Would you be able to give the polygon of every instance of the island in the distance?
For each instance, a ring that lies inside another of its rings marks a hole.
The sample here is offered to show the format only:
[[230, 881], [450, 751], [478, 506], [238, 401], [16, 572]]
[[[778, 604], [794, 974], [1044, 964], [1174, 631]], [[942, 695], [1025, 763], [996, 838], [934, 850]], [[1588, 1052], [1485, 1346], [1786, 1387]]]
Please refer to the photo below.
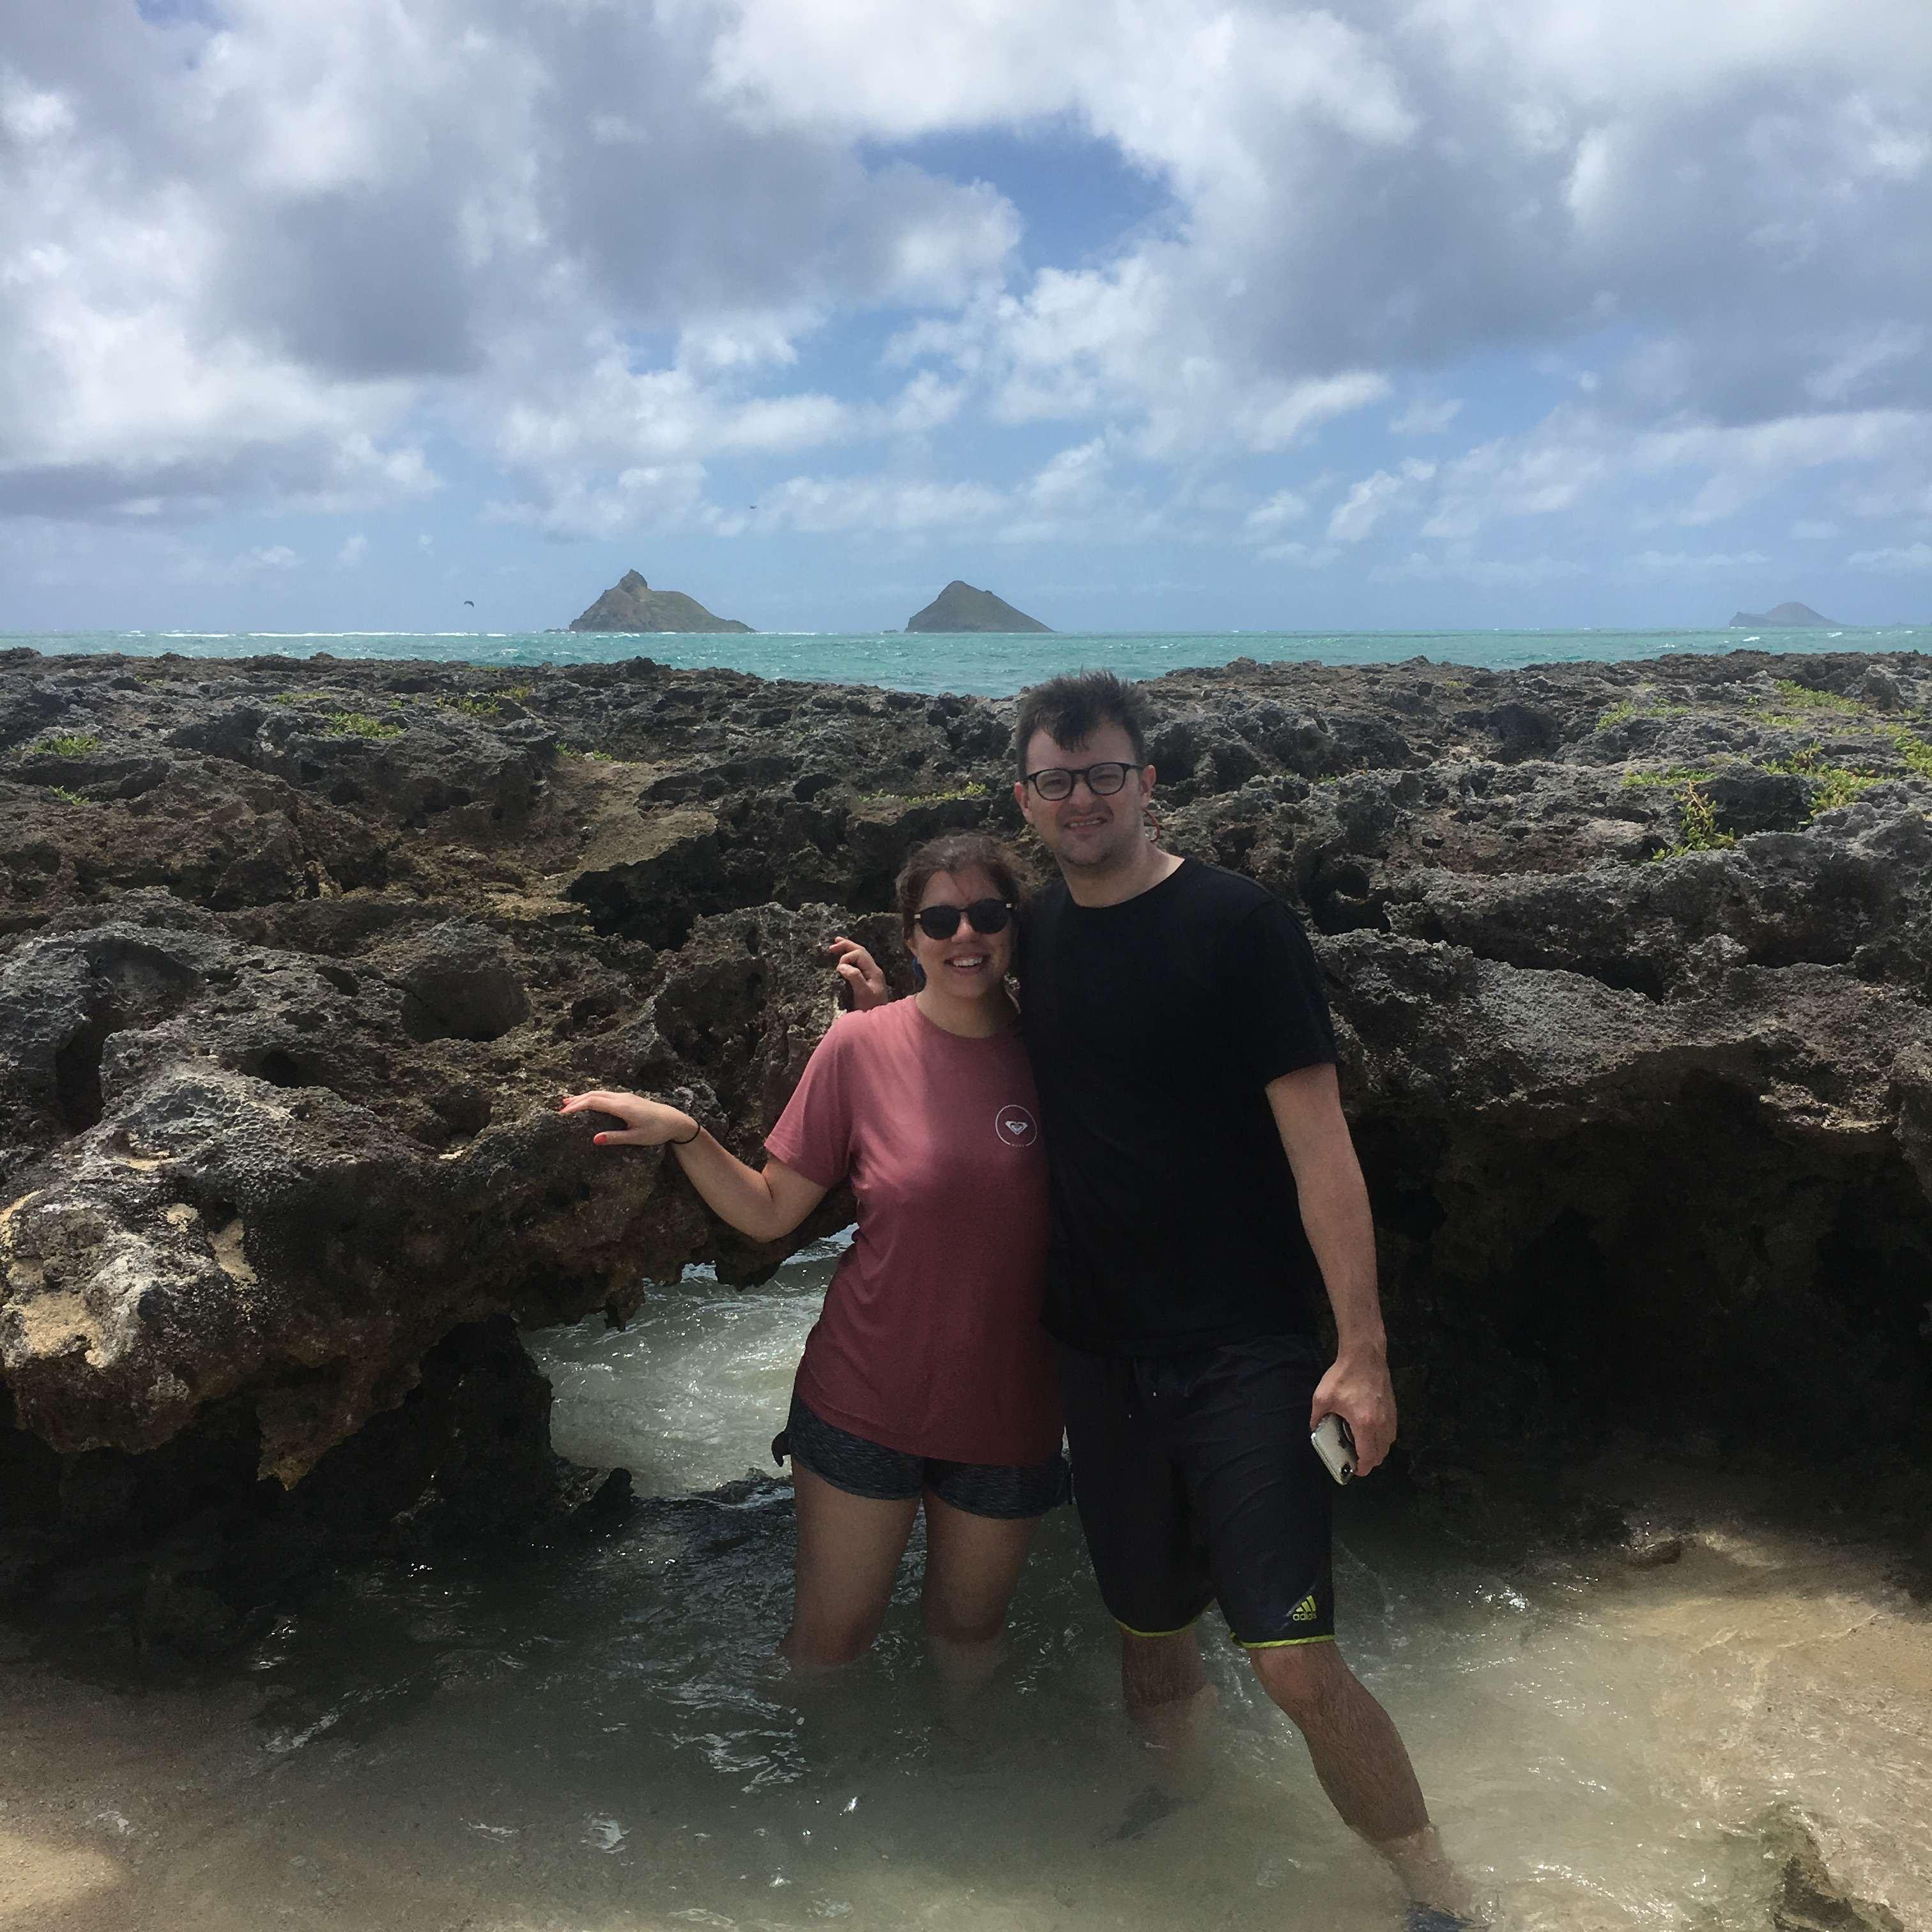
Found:
[[714, 632], [751, 633], [753, 628], [740, 621], [718, 617], [688, 595], [676, 591], [652, 590], [642, 574], [633, 568], [568, 626], [571, 632]]
[[1738, 611], [1730, 621], [1730, 628], [1843, 628], [1802, 602], [1794, 601], [1781, 603], [1769, 611], [1760, 614]]
[[955, 579], [931, 603], [908, 620], [907, 632], [958, 633], [1050, 632], [1051, 627], [1024, 614], [993, 593]]

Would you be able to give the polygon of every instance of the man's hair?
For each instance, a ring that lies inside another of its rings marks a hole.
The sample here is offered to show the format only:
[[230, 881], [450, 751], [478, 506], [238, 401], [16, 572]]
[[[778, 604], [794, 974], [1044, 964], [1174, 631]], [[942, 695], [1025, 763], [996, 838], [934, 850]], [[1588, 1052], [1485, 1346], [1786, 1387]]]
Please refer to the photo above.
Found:
[[1119, 726], [1128, 736], [1137, 764], [1146, 764], [1146, 737], [1151, 721], [1150, 707], [1139, 688], [1107, 670], [1064, 674], [1022, 693], [1014, 725], [1014, 751], [1019, 776], [1025, 777], [1027, 749], [1034, 734], [1042, 730], [1058, 744], [1070, 748], [1086, 745], [1100, 728], [1109, 724]]
[[976, 832], [956, 832], [942, 835], [920, 844], [910, 854], [894, 884], [894, 898], [906, 937], [910, 938], [923, 894], [934, 877], [942, 873], [956, 874], [975, 867], [987, 872], [1000, 896], [1018, 908], [1024, 907], [1027, 882], [1022, 866], [1010, 848], [992, 835]]

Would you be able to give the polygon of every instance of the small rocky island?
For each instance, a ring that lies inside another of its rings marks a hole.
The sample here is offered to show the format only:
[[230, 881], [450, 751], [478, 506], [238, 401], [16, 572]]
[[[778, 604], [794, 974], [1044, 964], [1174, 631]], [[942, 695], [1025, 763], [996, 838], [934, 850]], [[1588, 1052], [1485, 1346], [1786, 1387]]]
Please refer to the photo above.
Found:
[[1729, 628], [1840, 628], [1837, 623], [1801, 602], [1787, 600], [1762, 614], [1740, 611], [1732, 616]]
[[1051, 627], [1018, 610], [995, 594], [956, 580], [948, 584], [933, 602], [910, 618], [905, 628], [908, 633], [1050, 633]]
[[740, 621], [719, 617], [688, 595], [678, 591], [652, 590], [642, 574], [633, 568], [568, 626], [571, 632], [660, 633], [751, 633], [753, 628]]

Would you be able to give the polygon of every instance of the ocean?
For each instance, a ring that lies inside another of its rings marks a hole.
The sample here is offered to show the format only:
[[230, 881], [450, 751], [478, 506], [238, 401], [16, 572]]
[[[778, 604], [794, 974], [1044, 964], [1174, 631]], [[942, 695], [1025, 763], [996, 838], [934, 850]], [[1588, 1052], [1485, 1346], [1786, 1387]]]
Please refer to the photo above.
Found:
[[908, 690], [1003, 695], [1064, 670], [1104, 665], [1136, 680], [1242, 658], [1352, 666], [1426, 658], [1501, 670], [1540, 664], [1718, 654], [1745, 647], [1779, 652], [1932, 650], [1932, 625], [1886, 628], [1747, 631], [1492, 630], [1401, 632], [1254, 632], [951, 634], [879, 633], [662, 634], [99, 632], [0, 634], [0, 648], [26, 646], [49, 654], [180, 655], [217, 659], [267, 655], [396, 661], [427, 659], [511, 668], [575, 662], [610, 662], [644, 656], [675, 668], [730, 668], [766, 677], [862, 683]]

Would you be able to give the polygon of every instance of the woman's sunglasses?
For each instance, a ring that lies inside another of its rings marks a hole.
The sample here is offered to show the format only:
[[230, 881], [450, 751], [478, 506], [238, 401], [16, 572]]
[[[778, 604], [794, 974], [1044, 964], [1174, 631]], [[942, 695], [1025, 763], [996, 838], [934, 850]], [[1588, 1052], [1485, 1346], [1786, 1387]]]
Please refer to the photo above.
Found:
[[1013, 908], [1010, 902], [992, 898], [975, 901], [963, 908], [951, 904], [938, 904], [922, 908], [915, 914], [916, 924], [926, 936], [937, 941], [951, 939], [958, 930], [962, 914], [975, 932], [986, 936], [1004, 931], [1012, 920]]

